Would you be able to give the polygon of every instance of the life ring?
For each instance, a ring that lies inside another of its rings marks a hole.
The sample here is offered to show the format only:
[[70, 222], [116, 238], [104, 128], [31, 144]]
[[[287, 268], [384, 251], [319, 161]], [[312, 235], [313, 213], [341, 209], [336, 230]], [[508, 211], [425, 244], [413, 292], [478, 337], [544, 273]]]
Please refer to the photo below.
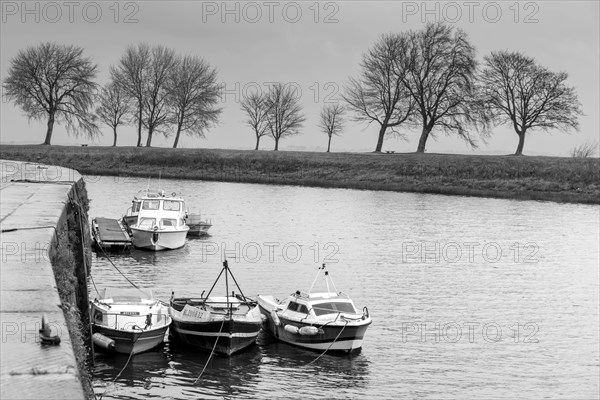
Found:
[[176, 197], [177, 193], [176, 195], [176, 192], [172, 192], [172, 197]]

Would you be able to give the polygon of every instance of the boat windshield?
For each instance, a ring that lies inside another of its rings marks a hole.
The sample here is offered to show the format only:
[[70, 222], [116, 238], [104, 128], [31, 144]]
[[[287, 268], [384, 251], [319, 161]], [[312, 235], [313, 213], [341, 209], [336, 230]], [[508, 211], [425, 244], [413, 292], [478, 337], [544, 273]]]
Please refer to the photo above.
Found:
[[152, 300], [153, 296], [152, 289], [148, 289], [146, 288], [142, 289], [126, 288], [106, 288], [101, 290], [99, 294], [101, 297], [101, 299], [113, 299], [114, 302], [139, 302], [143, 299]]
[[356, 310], [352, 304], [347, 302], [327, 302], [325, 303], [321, 303], [313, 305], [312, 308], [317, 316], [335, 313], [349, 313], [356, 314]]
[[154, 226], [156, 221], [155, 218], [141, 218], [138, 224], [138, 227], [141, 228], [150, 229]]
[[293, 301], [290, 301], [287, 308], [288, 310], [297, 312], [305, 314], [308, 314], [308, 310], [306, 306]]
[[143, 202], [142, 209], [145, 210], [158, 210], [159, 208], [160, 201], [158, 200], [144, 200]]
[[181, 201], [165, 200], [163, 202], [163, 209], [167, 211], [180, 211], [181, 207]]
[[170, 219], [164, 218], [162, 219], [161, 220], [161, 227], [167, 227], [165, 226], [171, 227], [175, 227], [177, 223], [176, 224], [176, 219]]
[[139, 212], [141, 203], [139, 202], [135, 202], [133, 203], [133, 207], [132, 211], [135, 212]]

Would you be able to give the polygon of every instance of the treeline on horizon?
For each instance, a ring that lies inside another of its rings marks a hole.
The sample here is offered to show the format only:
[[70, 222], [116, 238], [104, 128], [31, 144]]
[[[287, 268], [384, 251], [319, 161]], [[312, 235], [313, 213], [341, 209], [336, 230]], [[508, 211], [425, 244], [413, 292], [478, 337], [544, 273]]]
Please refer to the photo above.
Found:
[[[465, 31], [443, 23], [428, 23], [423, 29], [384, 34], [363, 54], [358, 75], [347, 80], [339, 102], [324, 104], [319, 116], [318, 128], [327, 135], [329, 153], [332, 137], [341, 135], [348, 121], [377, 125], [378, 131], [375, 152], [381, 152], [386, 135], [394, 134], [406, 139], [406, 129], [420, 132], [417, 153], [425, 152], [428, 139], [442, 133], [455, 136], [477, 149], [479, 139], [485, 140], [496, 126], [511, 126], [518, 138], [515, 155], [523, 154], [526, 134], [532, 130], [579, 130], [578, 117], [584, 114], [575, 89], [567, 84], [568, 73], [551, 71], [523, 53], [504, 50], [491, 52], [478, 63], [476, 50]], [[64, 123], [69, 133], [95, 138], [101, 134], [100, 123], [113, 130], [113, 146], [117, 146], [118, 128], [125, 125], [137, 126], [137, 146], [143, 146], [142, 135], [147, 132], [145, 146], [150, 147], [155, 133], [174, 136], [173, 148], [177, 147], [182, 133], [200, 138], [218, 122], [223, 109], [217, 106], [221, 96], [216, 69], [199, 56], [181, 55], [166, 46], [142, 44], [129, 45], [116, 64], [110, 66], [110, 81], [102, 87], [95, 81], [99, 67], [80, 47], [47, 42], [21, 50], [11, 61], [3, 85], [5, 97], [23, 110], [28, 118], [48, 121], [44, 144], [51, 145], [54, 123]], [[299, 95], [293, 85], [280, 82], [271, 85], [267, 91], [253, 92], [242, 98], [240, 106], [246, 117], [245, 122], [255, 135], [257, 150], [262, 136], [272, 137], [277, 151], [281, 139], [300, 134], [306, 120]], [[585, 157], [593, 156], [598, 146], [588, 143], [572, 150], [572, 156]]]

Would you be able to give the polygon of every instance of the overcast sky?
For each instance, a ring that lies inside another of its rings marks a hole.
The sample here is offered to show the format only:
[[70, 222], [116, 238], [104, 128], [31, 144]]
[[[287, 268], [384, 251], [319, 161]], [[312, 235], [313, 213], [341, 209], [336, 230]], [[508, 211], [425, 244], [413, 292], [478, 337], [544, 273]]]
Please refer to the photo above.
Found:
[[[141, 42], [166, 45], [181, 53], [201, 56], [218, 70], [218, 80], [224, 84], [223, 109], [219, 125], [208, 132], [205, 139], [182, 137], [179, 147], [254, 149], [254, 133], [243, 123], [244, 117], [239, 108], [239, 99], [245, 90], [260, 87], [266, 90], [270, 81], [293, 82], [302, 91], [302, 102], [307, 118], [301, 135], [281, 140], [281, 150], [325, 150], [328, 138], [316, 128], [318, 114], [325, 101], [337, 100], [348, 77], [356, 75], [362, 54], [372, 45], [380, 34], [421, 28], [425, 21], [444, 20], [465, 30], [478, 51], [479, 61], [492, 50], [506, 49], [525, 52], [553, 71], [566, 71], [569, 75], [568, 83], [576, 88], [585, 114], [580, 120], [580, 131], [571, 134], [535, 132], [528, 134], [525, 145], [525, 154], [567, 155], [572, 147], [581, 143], [598, 141], [599, 129], [600, 13], [598, 1], [543, 1], [529, 2], [499, 1], [459, 1], [455, 2], [389, 1], [206, 2], [196, 1], [79, 2], [75, 1], [38, 2], [2, 1], [0, 74], [4, 80], [10, 61], [20, 49], [46, 41], [78, 45], [99, 64], [98, 83], [107, 83], [109, 67], [116, 63], [127, 46]], [[1, 106], [0, 143], [41, 143], [45, 135], [45, 122], [28, 121], [21, 111], [3, 98]], [[428, 140], [427, 152], [508, 154], [516, 149], [517, 137], [513, 130], [497, 127], [492, 138], [478, 150], [471, 150], [457, 137], [440, 134], [437, 141]], [[378, 127], [348, 122], [341, 137], [333, 137], [332, 151], [373, 151], [376, 143]], [[55, 126], [52, 144], [111, 145], [112, 132], [103, 126], [104, 136], [94, 142], [86, 138], [69, 137], [62, 126]], [[415, 152], [420, 131], [407, 131], [408, 141], [387, 137], [383, 150]], [[120, 128], [119, 145], [135, 145], [137, 132], [132, 128]], [[172, 146], [173, 138], [159, 135], [152, 140], [154, 146]], [[273, 149], [273, 140], [262, 138], [261, 149]]]

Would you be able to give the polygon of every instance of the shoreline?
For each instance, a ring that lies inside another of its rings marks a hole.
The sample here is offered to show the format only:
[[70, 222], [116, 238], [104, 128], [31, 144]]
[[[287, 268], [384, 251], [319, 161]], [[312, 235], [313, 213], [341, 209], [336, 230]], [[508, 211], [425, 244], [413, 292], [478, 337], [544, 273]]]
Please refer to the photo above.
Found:
[[77, 170], [83, 175], [100, 175], [120, 177], [140, 177], [157, 179], [160, 171], [161, 178], [286, 185], [313, 187], [421, 193], [507, 199], [549, 201], [561, 203], [600, 204], [600, 158], [585, 159], [532, 156], [510, 156], [397, 153], [328, 153], [255, 150], [185, 149], [135, 147], [10, 145], [2, 145], [0, 158], [61, 166]]

